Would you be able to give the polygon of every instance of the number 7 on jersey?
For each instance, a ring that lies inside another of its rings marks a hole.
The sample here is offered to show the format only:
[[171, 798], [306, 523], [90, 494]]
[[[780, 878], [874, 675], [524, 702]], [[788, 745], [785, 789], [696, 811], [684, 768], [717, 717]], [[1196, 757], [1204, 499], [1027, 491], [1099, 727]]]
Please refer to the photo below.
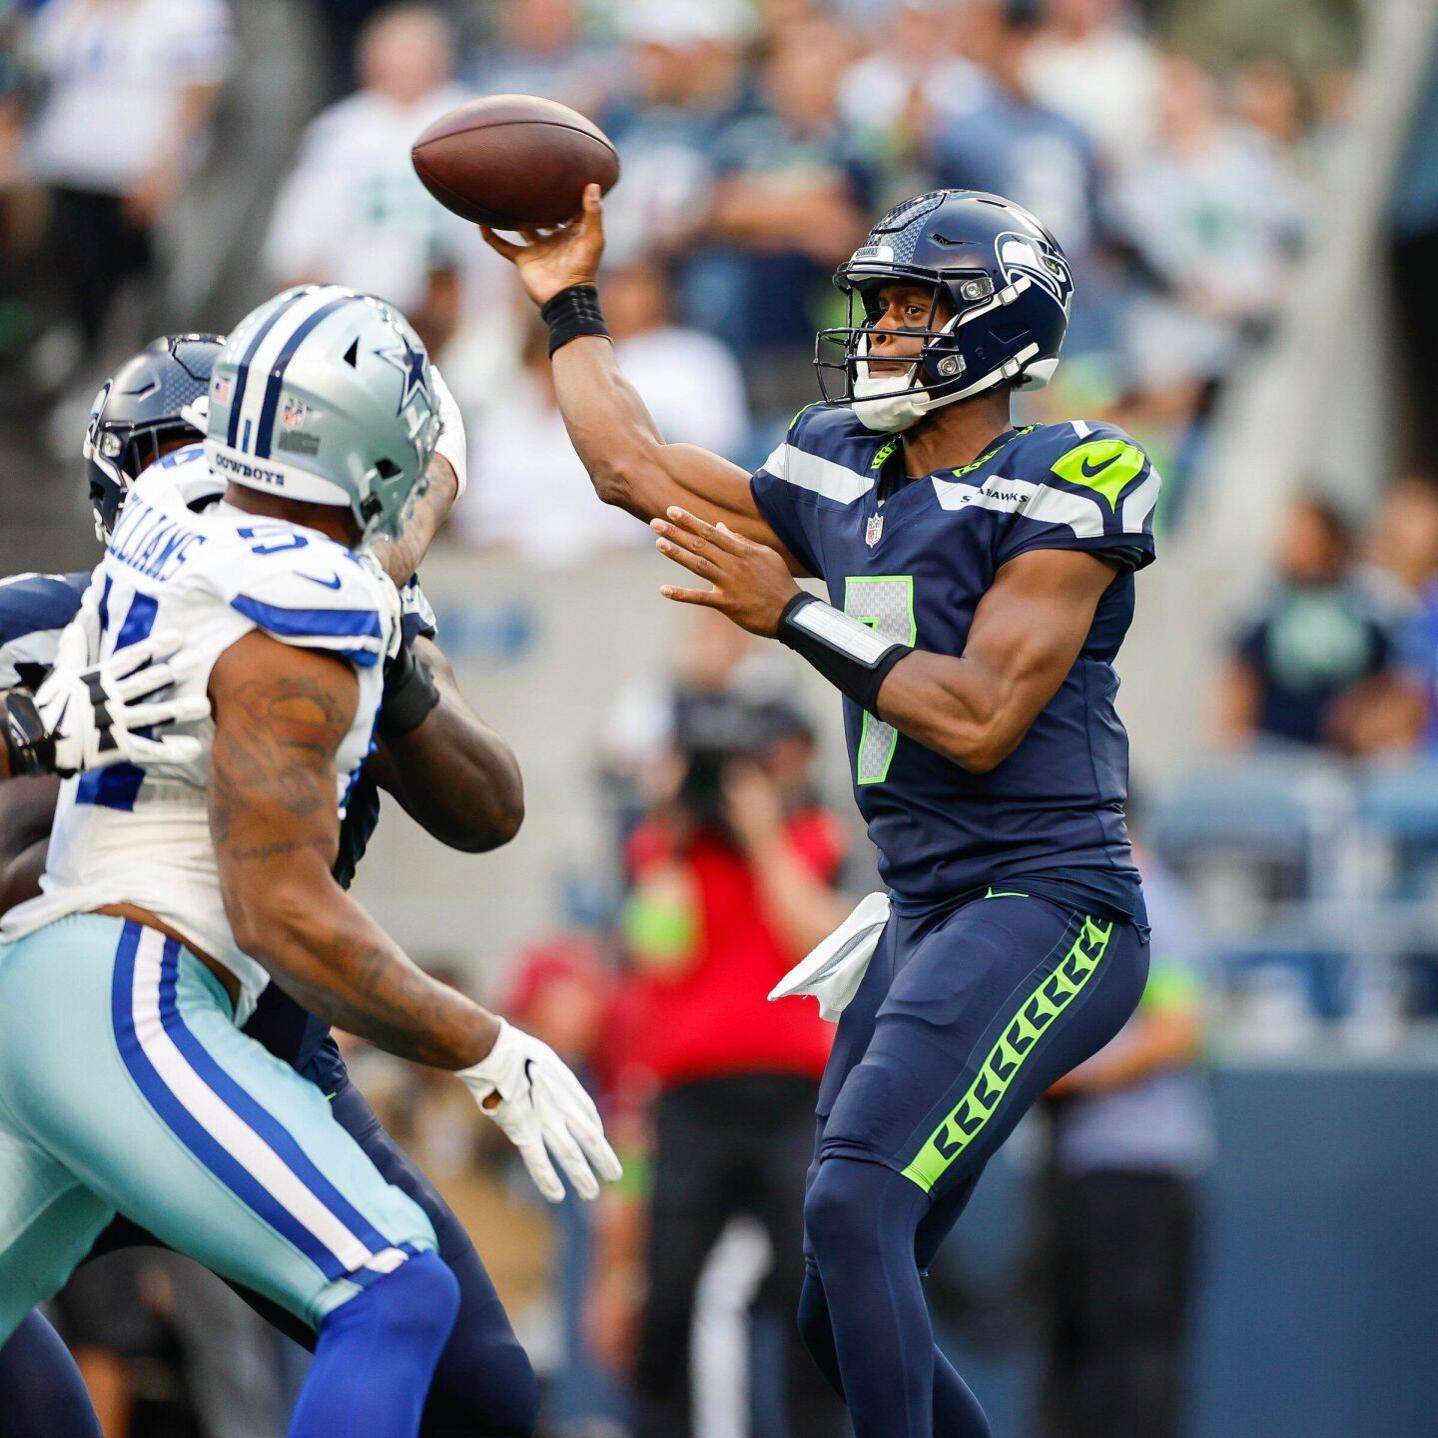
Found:
[[[846, 578], [844, 612], [868, 626], [886, 641], [914, 645], [917, 637], [913, 576], [851, 576]], [[866, 711], [863, 717], [856, 762], [856, 782], [861, 785], [882, 783], [886, 780], [898, 740], [898, 730]]]

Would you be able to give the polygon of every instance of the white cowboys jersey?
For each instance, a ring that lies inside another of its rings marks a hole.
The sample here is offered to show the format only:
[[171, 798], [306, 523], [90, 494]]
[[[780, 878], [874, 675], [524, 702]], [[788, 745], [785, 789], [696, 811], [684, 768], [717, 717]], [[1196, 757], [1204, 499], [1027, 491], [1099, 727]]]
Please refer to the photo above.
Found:
[[[217, 658], [255, 628], [287, 644], [338, 654], [352, 662], [361, 686], [356, 714], [336, 758], [339, 811], [368, 754], [382, 691], [382, 662], [395, 646], [401, 612], [393, 584], [342, 546], [310, 528], [245, 513], [221, 501], [199, 446], [170, 455], [140, 477], [132, 489], [94, 580], [102, 586], [103, 649], [107, 655], [158, 630], [178, 630], [184, 643], [173, 664], [185, 666], [178, 692], [204, 695]], [[189, 765], [120, 766], [79, 776], [63, 784], [40, 897], [9, 911], [0, 927], [0, 939], [13, 940], [61, 916], [121, 902], [145, 908], [236, 975], [242, 989], [235, 1022], [244, 1024], [269, 977], [261, 965], [238, 949], [226, 917], [209, 825], [206, 793], [214, 725], [208, 719], [190, 729], [205, 744], [201, 757]]]

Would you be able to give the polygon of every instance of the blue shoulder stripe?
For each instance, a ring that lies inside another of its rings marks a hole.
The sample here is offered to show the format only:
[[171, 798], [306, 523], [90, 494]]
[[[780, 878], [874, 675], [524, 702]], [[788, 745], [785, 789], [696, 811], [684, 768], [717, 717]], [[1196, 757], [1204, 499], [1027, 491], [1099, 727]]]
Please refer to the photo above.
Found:
[[[232, 607], [261, 627], [278, 636], [300, 639], [306, 638], [323, 639], [355, 638], [379, 641], [383, 637], [378, 611], [367, 609], [298, 609], [268, 604], [242, 594], [231, 600]], [[360, 667], [371, 667], [379, 660], [377, 652], [361, 648], [334, 650]]]

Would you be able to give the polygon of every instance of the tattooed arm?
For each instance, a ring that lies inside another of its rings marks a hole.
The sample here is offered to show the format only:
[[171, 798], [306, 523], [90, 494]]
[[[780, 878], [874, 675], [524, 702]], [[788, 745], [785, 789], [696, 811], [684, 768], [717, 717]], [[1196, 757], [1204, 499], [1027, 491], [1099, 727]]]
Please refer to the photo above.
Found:
[[209, 689], [216, 729], [210, 772], [210, 817], [227, 915], [239, 946], [267, 967], [275, 981], [311, 1013], [404, 1058], [446, 1069], [464, 1069], [488, 1055], [500, 1030], [498, 1018], [422, 972], [335, 881], [331, 872], [338, 850], [335, 755], [353, 718], [358, 696], [357, 679], [344, 660], [284, 645], [255, 631], [224, 652], [212, 672]]
[[448, 517], [458, 495], [458, 477], [448, 460], [437, 454], [431, 457], [429, 469], [429, 485], [418, 501], [402, 532], [395, 539], [380, 539], [373, 544], [371, 552], [389, 577], [397, 586], [402, 587], [413, 577], [437, 533]]

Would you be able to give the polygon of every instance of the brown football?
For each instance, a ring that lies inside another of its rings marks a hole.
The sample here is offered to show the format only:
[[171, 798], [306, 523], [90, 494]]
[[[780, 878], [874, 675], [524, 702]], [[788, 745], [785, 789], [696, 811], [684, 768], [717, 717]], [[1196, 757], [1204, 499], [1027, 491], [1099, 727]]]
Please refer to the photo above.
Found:
[[441, 204], [467, 220], [507, 229], [561, 224], [579, 214], [584, 186], [597, 181], [607, 193], [619, 176], [619, 158], [613, 145], [597, 126], [575, 111], [552, 100], [526, 95], [494, 95], [468, 102], [434, 121], [412, 146], [412, 163], [423, 184]]

